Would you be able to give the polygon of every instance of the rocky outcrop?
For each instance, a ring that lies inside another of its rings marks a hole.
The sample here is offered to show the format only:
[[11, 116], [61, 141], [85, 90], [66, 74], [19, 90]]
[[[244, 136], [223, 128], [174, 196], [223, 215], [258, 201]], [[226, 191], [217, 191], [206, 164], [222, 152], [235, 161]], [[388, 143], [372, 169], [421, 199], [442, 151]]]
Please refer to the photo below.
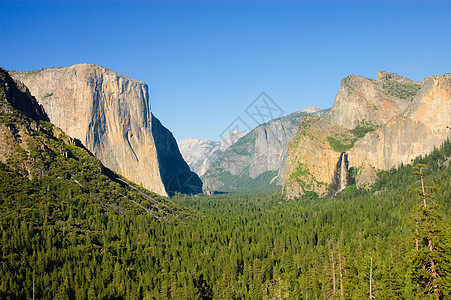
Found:
[[388, 170], [402, 163], [409, 164], [416, 156], [428, 154], [438, 147], [447, 139], [451, 138], [451, 87], [450, 80], [451, 76], [448, 74], [444, 76], [432, 76], [424, 79], [418, 92], [410, 105], [403, 113], [389, 121], [385, 125], [374, 132], [369, 133], [357, 142], [349, 152], [349, 161], [360, 170], [357, 179], [359, 186], [370, 185], [375, 177], [370, 175], [376, 170]]
[[44, 120], [48, 121], [48, 117], [43, 108], [36, 100], [31, 94], [27, 87], [23, 83], [19, 81], [15, 81], [10, 75], [7, 71], [0, 67], [0, 96], [1, 100], [4, 105], [2, 105], [2, 113], [8, 113], [7, 108], [11, 107], [18, 110], [22, 112], [25, 116], [34, 120]]
[[309, 107], [308, 107], [300, 111], [300, 112], [308, 114], [312, 114], [314, 115], [320, 113], [321, 115], [321, 109], [320, 109], [316, 107], [311, 106]]
[[[296, 197], [312, 190], [323, 197], [329, 193], [335, 194], [339, 189], [337, 176], [340, 176], [338, 165], [345, 155], [347, 173], [354, 168], [358, 187], [370, 186], [377, 178], [377, 170], [388, 170], [402, 163], [408, 164], [417, 156], [427, 154], [451, 137], [451, 98], [450, 75], [428, 77], [420, 84], [400, 76], [380, 71], [376, 81], [357, 76], [350, 76], [344, 79], [330, 114], [325, 118], [312, 119], [306, 118], [302, 120], [295, 138], [290, 142], [284, 180], [284, 191], [289, 198]], [[351, 178], [346, 178], [347, 182], [352, 182]]]
[[[309, 113], [301, 111], [292, 114], [288, 116], [276, 119], [257, 127], [249, 133], [240, 139], [229, 148], [218, 156], [202, 177], [204, 184], [204, 190], [210, 191], [221, 190], [219, 191], [254, 190], [279, 189], [281, 185], [285, 166], [287, 149], [289, 140], [295, 135], [299, 122], [300, 118]], [[312, 108], [308, 108], [311, 113], [321, 115], [324, 111]]]
[[306, 116], [301, 119], [298, 130], [295, 137], [289, 142], [287, 157], [287, 162], [284, 173], [283, 191], [290, 199], [309, 192], [315, 192], [323, 197], [329, 193], [336, 169], [337, 162], [340, 160], [340, 151], [334, 148], [330, 141], [331, 136], [335, 137], [339, 136], [345, 139], [351, 139], [355, 136], [342, 126], [332, 122], [328, 119], [319, 117]]
[[328, 117], [332, 121], [349, 129], [352, 129], [362, 125], [366, 125], [370, 124], [379, 126], [384, 124], [393, 117], [399, 114], [405, 110], [418, 90], [420, 84], [398, 75], [384, 72], [378, 72], [378, 80], [373, 80], [360, 76], [351, 75], [345, 78], [341, 83], [340, 90], [335, 99], [333, 107]]
[[[100, 66], [89, 64], [80, 64], [69, 67], [49, 69], [33, 72], [16, 72], [12, 74], [14, 78], [24, 83], [44, 108], [51, 122], [62, 129], [69, 135], [77, 139], [109, 168], [152, 191], [162, 195], [167, 195], [172, 191], [174, 184], [169, 188], [170, 183], [177, 179], [177, 174], [188, 174], [190, 170], [179, 153], [175, 140], [170, 132], [160, 124], [151, 113], [148, 89], [145, 83], [123, 76]], [[193, 176], [184, 186], [191, 186], [193, 194], [200, 191], [201, 182], [197, 175], [189, 174]], [[176, 163], [168, 164], [171, 160]]]
[[[41, 120], [49, 120], [43, 109], [31, 95], [29, 91], [24, 84], [14, 81], [8, 73], [2, 68], [0, 68], [0, 162], [6, 164], [11, 158], [19, 152], [17, 148], [26, 149], [26, 138], [28, 135], [27, 127], [31, 127], [29, 123], [25, 122], [20, 122], [20, 113], [18, 118], [14, 118], [18, 111], [32, 120], [33, 127], [37, 127], [37, 122]], [[19, 167], [26, 170], [30, 168], [23, 159], [15, 160], [22, 165]], [[12, 142], [16, 136], [22, 143], [18, 145]]]
[[[27, 87], [22, 83], [13, 79], [8, 72], [0, 67], [0, 162], [12, 168], [20, 174], [30, 179], [41, 178], [48, 175], [50, 168], [55, 167], [48, 162], [56, 156], [63, 156], [66, 158], [74, 158], [71, 152], [66, 149], [58, 143], [49, 143], [49, 140], [54, 141], [58, 141], [75, 147], [77, 143], [73, 138], [66, 136], [61, 129], [48, 122], [48, 117], [43, 108], [31, 94]], [[80, 149], [81, 152], [88, 152], [84, 149]]]

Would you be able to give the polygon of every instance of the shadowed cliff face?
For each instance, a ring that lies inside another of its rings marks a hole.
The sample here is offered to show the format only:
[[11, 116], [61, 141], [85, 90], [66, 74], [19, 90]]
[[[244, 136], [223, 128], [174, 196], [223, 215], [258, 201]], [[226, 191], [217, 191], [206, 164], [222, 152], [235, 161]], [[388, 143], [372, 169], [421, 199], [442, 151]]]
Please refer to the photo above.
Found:
[[[162, 153], [167, 152], [177, 154], [173, 147], [177, 148], [176, 143], [165, 143], [168, 148], [163, 151], [163, 146], [157, 145], [153, 135], [152, 124], [152, 117], [147, 85], [142, 82], [123, 76], [105, 68], [89, 64], [82, 64], [69, 67], [43, 70], [36, 72], [17, 72], [12, 74], [14, 78], [23, 82], [44, 108], [49, 117], [51, 122], [61, 128], [69, 135], [78, 139], [97, 157], [108, 167], [138, 184], [142, 184], [145, 188], [162, 195], [168, 195], [162, 175], [188, 171], [186, 164], [180, 163], [184, 159], [175, 159], [179, 163], [172, 164], [170, 172], [166, 170], [167, 159], [160, 159], [157, 152]], [[160, 135], [168, 135], [167, 139], [173, 138], [169, 131], [162, 126], [159, 131]]]
[[[21, 83], [15, 82], [13, 78], [2, 68], [0, 68], [0, 157], [0, 162], [6, 164], [11, 157], [17, 154], [19, 148], [27, 149], [27, 139], [31, 127], [36, 128], [39, 121], [44, 120], [49, 120], [43, 109], [31, 95], [27, 88]], [[26, 170], [30, 169], [28, 162], [21, 158], [17, 161], [21, 168]], [[20, 119], [25, 119], [21, 115], [21, 113], [35, 122], [26, 122]], [[22, 142], [18, 145], [12, 141], [16, 138]]]
[[[30, 92], [26, 86], [23, 83], [14, 81], [10, 74], [0, 67], [0, 84], [1, 88], [0, 93], [2, 101], [6, 101], [7, 98], [9, 104], [16, 109], [21, 111], [24, 115], [32, 119], [37, 121], [42, 120], [48, 121], [49, 119], [42, 106], [38, 104], [35, 98], [31, 96]], [[3, 107], [6, 108], [7, 106]]]
[[162, 125], [160, 121], [152, 115], [152, 132], [155, 142], [158, 159], [160, 167], [160, 172], [163, 183], [165, 185], [167, 193], [172, 196], [176, 193], [193, 194], [202, 193], [202, 182], [196, 173], [190, 171], [189, 167], [183, 158], [180, 152], [175, 139], [170, 131]]

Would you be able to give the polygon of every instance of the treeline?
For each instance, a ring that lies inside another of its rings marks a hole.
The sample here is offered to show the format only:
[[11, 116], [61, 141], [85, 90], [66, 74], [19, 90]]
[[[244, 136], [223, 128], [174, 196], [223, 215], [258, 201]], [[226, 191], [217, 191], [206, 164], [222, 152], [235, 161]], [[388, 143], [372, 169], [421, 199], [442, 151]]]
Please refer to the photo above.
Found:
[[[100, 183], [90, 193], [83, 193], [80, 186], [70, 179], [58, 177], [57, 173], [31, 181], [6, 165], [0, 164], [0, 227], [2, 234], [0, 253], [0, 299], [110, 299], [370, 299], [451, 299], [451, 142], [446, 142], [444, 146], [423, 158], [418, 158], [413, 165], [427, 164], [417, 170], [409, 165], [380, 174], [380, 179], [370, 191], [359, 190], [354, 186], [349, 186], [339, 198], [321, 199], [313, 194], [288, 202], [281, 194], [233, 194], [210, 196], [177, 196], [172, 198], [174, 207], [186, 207], [185, 220], [170, 218], [159, 221], [152, 215], [130, 206], [121, 211], [124, 199], [122, 187], [111, 184], [102, 188]], [[421, 209], [425, 198], [429, 210]], [[421, 189], [421, 177], [425, 187], [425, 194]], [[434, 248], [429, 251], [430, 242]]]

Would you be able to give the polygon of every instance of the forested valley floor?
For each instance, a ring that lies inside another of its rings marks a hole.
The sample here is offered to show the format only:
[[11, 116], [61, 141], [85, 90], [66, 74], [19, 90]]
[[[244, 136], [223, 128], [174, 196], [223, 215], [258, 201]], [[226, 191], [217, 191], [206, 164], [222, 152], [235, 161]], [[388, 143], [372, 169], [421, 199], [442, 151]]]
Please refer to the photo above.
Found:
[[[46, 177], [30, 180], [5, 164], [0, 164], [0, 223], [1, 235], [0, 258], [0, 299], [172, 299], [370, 299], [451, 299], [451, 142], [446, 142], [441, 148], [409, 165], [381, 173], [379, 181], [368, 191], [349, 186], [339, 197], [324, 200], [311, 193], [295, 200], [287, 200], [279, 193], [257, 194], [227, 194], [211, 196], [176, 196], [166, 201], [169, 213], [155, 214], [132, 205], [127, 197], [152, 210], [137, 193], [115, 183], [90, 178], [90, 169], [78, 165], [81, 175], [75, 180], [57, 170]], [[424, 194], [421, 188], [421, 178], [425, 185]], [[425, 163], [419, 169], [411, 166]]]

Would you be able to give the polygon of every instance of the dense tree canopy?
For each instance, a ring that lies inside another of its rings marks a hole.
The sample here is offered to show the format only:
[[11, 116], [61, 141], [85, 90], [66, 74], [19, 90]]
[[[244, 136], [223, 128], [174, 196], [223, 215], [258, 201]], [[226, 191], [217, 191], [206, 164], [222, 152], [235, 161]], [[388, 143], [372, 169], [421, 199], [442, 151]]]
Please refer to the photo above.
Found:
[[[425, 224], [424, 211], [419, 213], [419, 205], [423, 200], [415, 190], [422, 187], [418, 176], [412, 174], [412, 166], [404, 166], [380, 174], [380, 179], [369, 192], [350, 185], [338, 198], [322, 199], [313, 194], [289, 202], [280, 194], [227, 194], [211, 196], [175, 196], [171, 200], [157, 199], [167, 207], [166, 212], [150, 213], [142, 208], [158, 211], [148, 198], [142, 196], [136, 187], [132, 189], [97, 173], [98, 167], [87, 157], [76, 155], [79, 159], [59, 158], [45, 177], [30, 179], [8, 165], [0, 164], [0, 222], [1, 236], [0, 259], [0, 299], [19, 299], [32, 298], [34, 293], [35, 299], [322, 299], [363, 299], [373, 296], [377, 299], [435, 299], [449, 299], [451, 295], [451, 171], [449, 160], [451, 156], [451, 143], [447, 142], [441, 149], [424, 158], [419, 158], [414, 162], [429, 165], [421, 174], [426, 186], [435, 186], [427, 192], [434, 199], [429, 206], [429, 225]], [[431, 256], [436, 262], [437, 281], [431, 281], [430, 265]], [[428, 253], [428, 234], [432, 230], [435, 253]], [[421, 239], [419, 250], [415, 248], [417, 239]], [[440, 292], [434, 293], [435, 286]]]

